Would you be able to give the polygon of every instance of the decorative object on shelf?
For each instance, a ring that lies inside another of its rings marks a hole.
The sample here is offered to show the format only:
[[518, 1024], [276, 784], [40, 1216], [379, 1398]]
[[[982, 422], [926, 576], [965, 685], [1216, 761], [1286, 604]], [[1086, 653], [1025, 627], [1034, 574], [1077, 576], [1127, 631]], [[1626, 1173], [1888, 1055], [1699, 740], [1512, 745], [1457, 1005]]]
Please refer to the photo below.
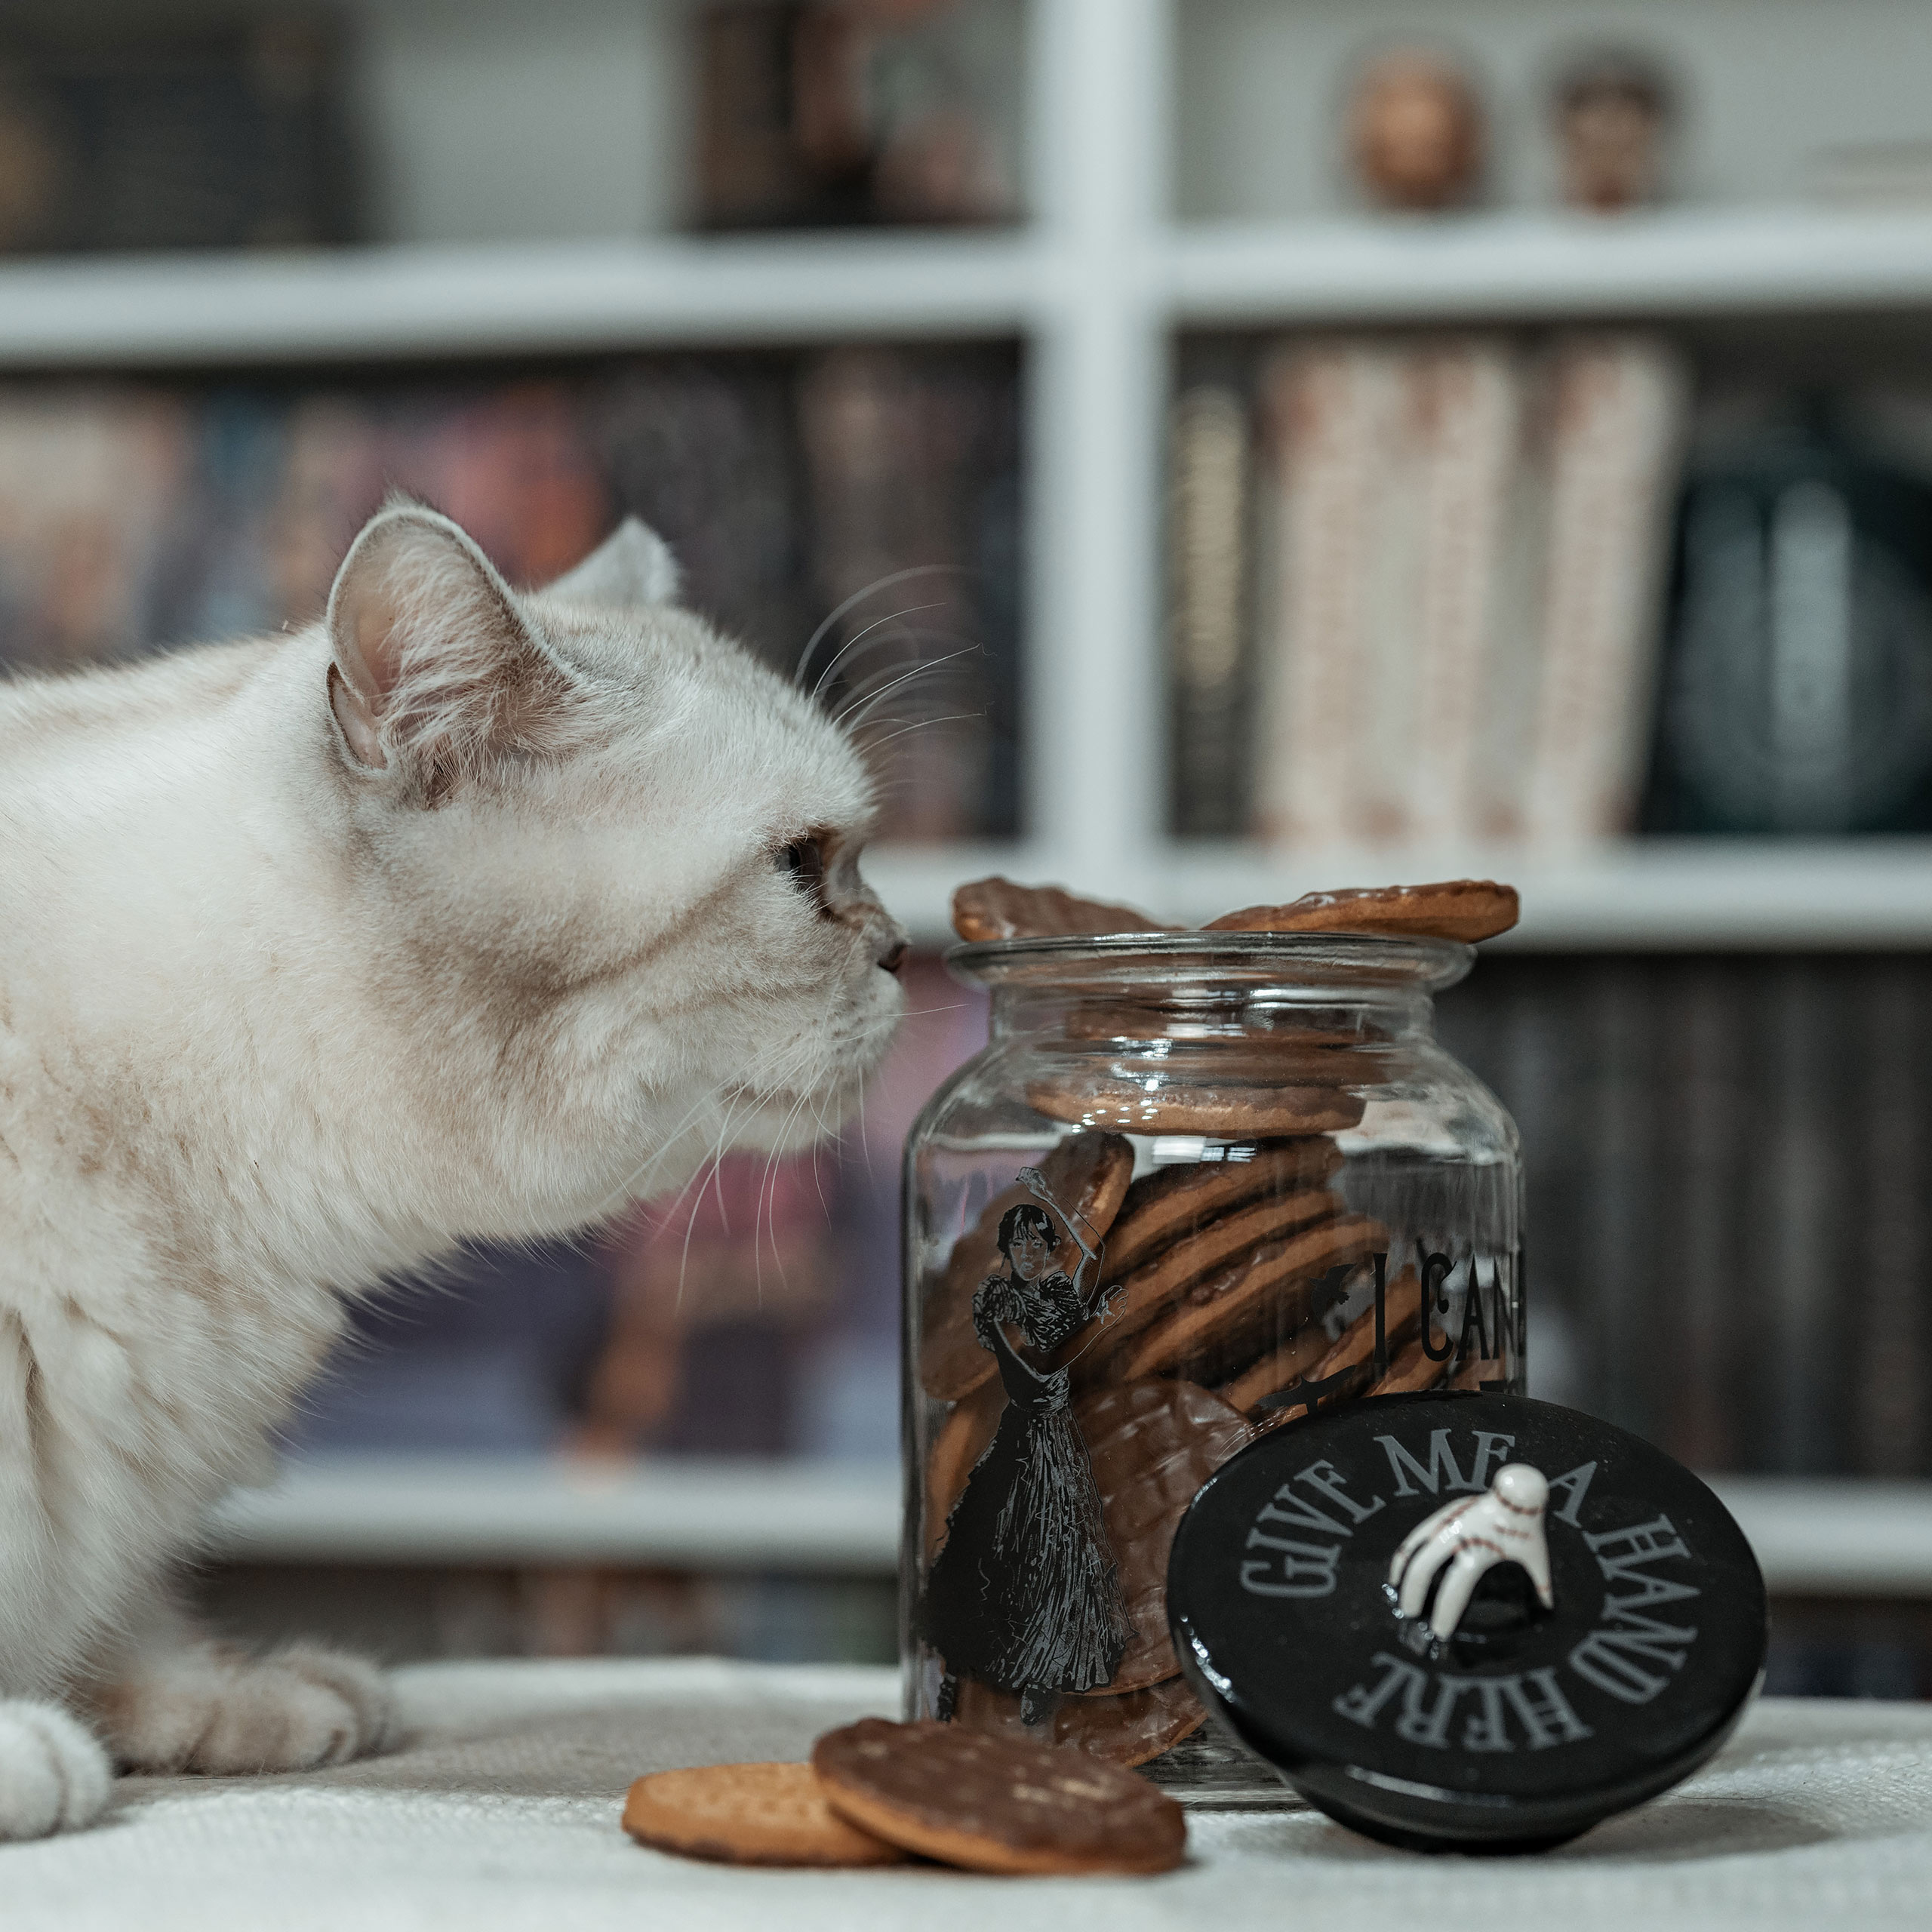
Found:
[[1662, 63], [1639, 53], [1600, 49], [1576, 58], [1560, 71], [1552, 90], [1552, 119], [1560, 150], [1562, 199], [1571, 206], [1609, 214], [1651, 203], [1660, 196], [1666, 146], [1670, 134], [1675, 91]]
[[1710, 1758], [1738, 1724], [1761, 1678], [1768, 1640], [1764, 1584], [1749, 1543], [1719, 1499], [1690, 1472], [1642, 1439], [1578, 1411], [1509, 1392], [1478, 1396], [1434, 1394], [1347, 1403], [1261, 1438], [1207, 1479], [1176, 1534], [1168, 1604], [1176, 1651], [1190, 1684], [1229, 1728], [1315, 1806], [1366, 1835], [1415, 1850], [1517, 1853], [1549, 1848], [1669, 1789]]
[[1539, 352], [1490, 337], [1294, 341], [1265, 366], [1261, 379], [1264, 441], [1257, 484], [1264, 569], [1256, 599], [1253, 823], [1266, 837], [1306, 847], [1506, 836], [1574, 840], [1626, 831], [1634, 820], [1652, 697], [1652, 652], [1686, 383], [1681, 360], [1668, 345], [1644, 334], [1561, 337]]
[[10, 21], [0, 42], [0, 252], [301, 247], [349, 240], [352, 215], [340, 38], [322, 17], [294, 16], [241, 27], [177, 31], [146, 27], [59, 29]]
[[1783, 423], [1764, 422], [1705, 452], [1688, 480], [1679, 517], [1676, 593], [1647, 821], [1654, 829], [1828, 834], [1932, 829], [1932, 486], [1835, 423], [1826, 406], [1815, 403]]
[[[1438, 1388], [1518, 1389], [1523, 1378], [1519, 1152], [1508, 1118], [1430, 1038], [1432, 995], [1466, 972], [1472, 952], [1454, 941], [1372, 931], [1069, 931], [1067, 895], [1010, 890], [999, 899], [1010, 934], [949, 955], [958, 977], [993, 989], [992, 1044], [934, 1096], [906, 1147], [905, 1345], [909, 1411], [903, 1574], [909, 1715], [1072, 1742], [1121, 1763], [1156, 1762], [1171, 1789], [1188, 1789], [1207, 1761], [1168, 1757], [1203, 1721], [1158, 1628], [1174, 1528], [1198, 1485], [1251, 1438], [1358, 1395]], [[1370, 894], [1346, 902], [1368, 925], [1406, 902]], [[974, 931], [988, 894], [967, 890], [961, 926]], [[1115, 908], [1073, 901], [1074, 911], [1103, 922]]]
[[1486, 118], [1475, 83], [1460, 61], [1436, 48], [1405, 45], [1388, 49], [1373, 57], [1355, 76], [1350, 90], [1347, 115], [1349, 151], [1356, 173], [1372, 200], [1391, 209], [1434, 212], [1466, 205], [1476, 197], [1486, 157]]
[[1014, 201], [987, 114], [972, 81], [968, 9], [949, 0], [733, 0], [704, 10], [697, 24], [700, 73], [698, 165], [700, 225], [712, 228], [848, 226], [876, 223], [977, 224], [1011, 218]]

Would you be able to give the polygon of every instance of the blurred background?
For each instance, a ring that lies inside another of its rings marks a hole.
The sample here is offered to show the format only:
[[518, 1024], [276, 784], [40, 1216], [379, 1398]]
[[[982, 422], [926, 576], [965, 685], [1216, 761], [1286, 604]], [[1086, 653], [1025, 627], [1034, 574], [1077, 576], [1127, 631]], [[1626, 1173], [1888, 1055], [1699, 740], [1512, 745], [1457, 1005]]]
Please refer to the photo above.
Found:
[[727, 1161], [711, 1189], [574, 1246], [488, 1254], [372, 1302], [290, 1432], [281, 1480], [224, 1509], [199, 1587], [240, 1631], [324, 1630], [390, 1657], [709, 1650], [769, 1657], [890, 1656], [897, 1502], [898, 1152], [924, 1095], [984, 1038], [984, 1011], [939, 965], [950, 886], [990, 869], [1132, 900], [1179, 920], [1331, 885], [1475, 872], [1520, 884], [1525, 921], [1440, 1008], [1441, 1032], [1515, 1113], [1531, 1173], [1532, 1387], [1640, 1430], [1719, 1480], [1758, 1543], [1776, 1602], [1773, 1688], [1842, 1694], [1932, 1694], [1932, 12], [1909, 0], [12, 0], [0, 27], [0, 664], [54, 670], [312, 618], [356, 525], [395, 485], [458, 517], [515, 581], [541, 583], [634, 510], [676, 546], [693, 603], [788, 670], [820, 624], [914, 678], [882, 756], [891, 808], [870, 874], [920, 943], [904, 1035], [858, 1124], [813, 1161]]

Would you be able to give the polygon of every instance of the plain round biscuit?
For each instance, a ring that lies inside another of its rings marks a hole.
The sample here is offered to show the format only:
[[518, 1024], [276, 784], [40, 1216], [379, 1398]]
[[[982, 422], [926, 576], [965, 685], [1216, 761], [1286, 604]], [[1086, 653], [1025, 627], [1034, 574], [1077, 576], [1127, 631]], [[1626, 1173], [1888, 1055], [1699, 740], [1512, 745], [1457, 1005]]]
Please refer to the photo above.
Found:
[[896, 1724], [869, 1718], [820, 1737], [811, 1761], [832, 1806], [861, 1828], [923, 1855], [976, 1871], [1042, 1875], [1109, 1872], [1148, 1875], [1172, 1869], [1185, 1857], [1186, 1820], [1173, 1800], [1134, 1774], [1085, 1753], [1000, 1736], [960, 1723]]
[[904, 1863], [907, 1854], [901, 1847], [857, 1827], [831, 1807], [810, 1764], [746, 1762], [666, 1771], [641, 1777], [631, 1786], [622, 1817], [624, 1829], [654, 1848], [716, 1862], [779, 1866], [844, 1868]]

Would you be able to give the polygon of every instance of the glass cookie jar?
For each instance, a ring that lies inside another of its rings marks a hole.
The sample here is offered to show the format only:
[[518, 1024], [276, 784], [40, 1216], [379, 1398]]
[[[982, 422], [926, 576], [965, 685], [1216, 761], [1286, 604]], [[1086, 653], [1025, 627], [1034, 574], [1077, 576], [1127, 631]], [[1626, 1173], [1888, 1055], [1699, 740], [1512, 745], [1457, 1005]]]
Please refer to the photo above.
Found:
[[[1367, 1396], [1444, 1389], [1523, 1392], [1522, 1175], [1515, 1128], [1496, 1099], [1432, 1038], [1432, 996], [1468, 972], [1473, 949], [1451, 942], [1341, 935], [1192, 932], [1003, 941], [956, 948], [952, 970], [992, 992], [990, 1043], [933, 1097], [909, 1139], [906, 1181], [905, 1434], [907, 1482], [900, 1592], [907, 1714], [1026, 1734], [1131, 1764], [1160, 1759], [1201, 1727], [1205, 1715], [1181, 1678], [1165, 1614], [1166, 1569], [1177, 1525], [1200, 1484], [1249, 1441], [1300, 1416]], [[1309, 1497], [1284, 1506], [1276, 1560], [1294, 1555], [1299, 1510], [1346, 1511], [1344, 1491], [1324, 1500], [1315, 1470]], [[1185, 1789], [1192, 1746], [1156, 1767]]]

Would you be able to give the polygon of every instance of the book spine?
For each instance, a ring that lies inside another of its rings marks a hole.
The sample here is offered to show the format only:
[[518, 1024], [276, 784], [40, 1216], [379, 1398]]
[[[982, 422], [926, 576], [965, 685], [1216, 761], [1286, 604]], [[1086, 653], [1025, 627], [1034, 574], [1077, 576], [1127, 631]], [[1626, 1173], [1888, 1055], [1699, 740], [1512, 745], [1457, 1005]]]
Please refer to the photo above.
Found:
[[1269, 370], [1263, 389], [1269, 463], [1264, 514], [1269, 552], [1257, 642], [1263, 694], [1258, 710], [1256, 829], [1273, 840], [1317, 847], [1339, 844], [1360, 820], [1353, 799], [1358, 773], [1357, 704], [1367, 618], [1363, 593], [1375, 561], [1370, 545], [1369, 495], [1377, 471], [1378, 392], [1387, 389], [1386, 361], [1366, 346], [1343, 343], [1290, 349]]
[[1506, 525], [1520, 441], [1520, 380], [1506, 343], [1475, 337], [1438, 345], [1418, 353], [1413, 378], [1420, 420], [1422, 575], [1414, 633], [1414, 696], [1409, 733], [1407, 817], [1412, 833], [1423, 838], [1479, 836], [1484, 829], [1481, 785], [1483, 724], [1495, 699], [1495, 655], [1503, 598]]
[[1542, 612], [1540, 664], [1527, 817], [1531, 837], [1564, 842], [1618, 835], [1632, 824], [1654, 695], [1664, 529], [1685, 414], [1687, 384], [1681, 362], [1667, 347], [1647, 337], [1613, 337], [1574, 340], [1559, 350], [1550, 380], [1549, 524]]
[[1171, 426], [1169, 534], [1169, 635], [1174, 699], [1174, 779], [1176, 829], [1186, 836], [1228, 835], [1241, 829], [1247, 784], [1243, 702], [1247, 680], [1246, 587], [1249, 566], [1247, 480], [1250, 436], [1244, 399], [1225, 384], [1201, 384], [1188, 390], [1174, 405]]

